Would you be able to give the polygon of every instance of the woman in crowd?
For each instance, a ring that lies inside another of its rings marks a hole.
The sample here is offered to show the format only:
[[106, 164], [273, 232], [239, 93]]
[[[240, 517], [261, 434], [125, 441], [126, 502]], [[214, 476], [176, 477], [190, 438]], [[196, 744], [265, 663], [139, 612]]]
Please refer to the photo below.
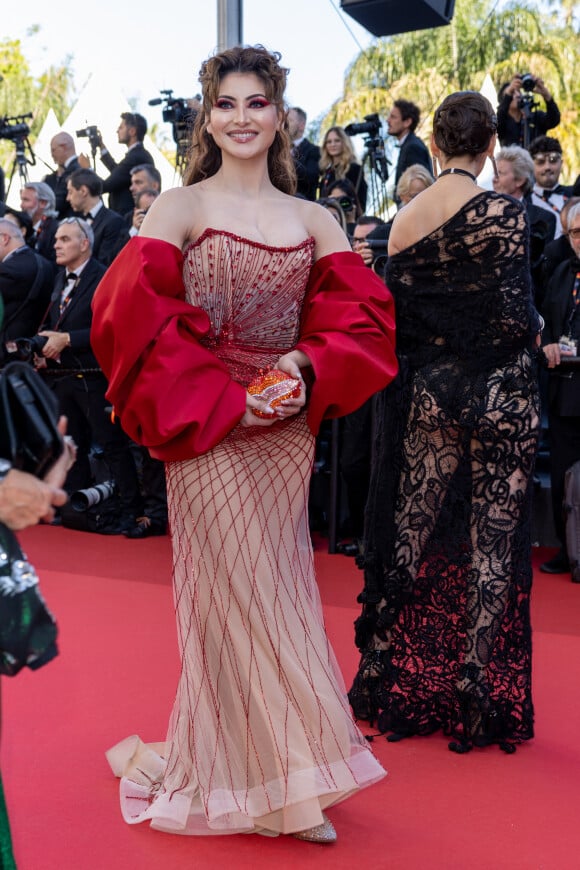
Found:
[[329, 192], [328, 196], [336, 201], [344, 212], [347, 224], [347, 232], [351, 237], [357, 220], [363, 213], [362, 209], [353, 186], [347, 179], [340, 179], [334, 183]]
[[401, 367], [400, 390], [386, 389], [377, 416], [379, 428], [367, 510], [364, 607], [357, 624], [357, 644], [363, 655], [350, 695], [356, 717], [378, 721], [381, 732], [392, 732], [392, 738], [441, 730], [453, 737], [449, 749], [460, 752], [495, 741], [511, 752], [515, 743], [533, 737], [529, 600], [531, 579], [530, 520], [531, 481], [537, 445], [539, 420], [535, 354], [541, 321], [532, 303], [529, 269], [529, 243], [525, 207], [508, 196], [482, 190], [475, 181], [496, 144], [496, 120], [489, 101], [476, 92], [460, 92], [447, 97], [435, 113], [431, 148], [443, 170], [434, 184], [407, 204], [396, 216], [390, 236], [386, 282], [395, 296], [398, 352]]
[[[352, 720], [342, 682], [324, 630], [308, 528], [307, 499], [316, 430], [323, 417], [347, 413], [390, 380], [396, 368], [390, 298], [384, 286], [348, 248], [348, 242], [334, 218], [316, 204], [293, 196], [295, 180], [283, 101], [286, 73], [277, 56], [259, 46], [229, 49], [207, 60], [201, 70], [203, 101], [193, 133], [193, 150], [185, 185], [162, 194], [151, 207], [140, 230], [109, 269], [96, 294], [92, 337], [95, 351], [110, 380], [109, 396], [128, 434], [167, 462], [168, 504], [174, 555], [174, 585], [182, 669], [162, 759], [134, 738], [109, 751], [109, 761], [120, 776], [124, 817], [131, 823], [151, 818], [154, 828], [183, 833], [292, 833], [301, 839], [330, 843], [337, 837], [323, 810], [385, 775]], [[274, 407], [247, 386], [274, 366], [293, 394]]]
[[321, 149], [321, 156], [319, 164], [321, 173], [319, 192], [319, 197], [332, 196], [330, 192], [338, 180], [346, 179], [352, 184], [356, 198], [359, 202], [363, 213], [366, 209], [367, 193], [367, 186], [361, 165], [357, 162], [351, 140], [341, 126], [334, 126], [329, 129], [324, 137]]
[[316, 202], [330, 212], [341, 228], [346, 236], [348, 236], [348, 229], [347, 220], [345, 212], [336, 198], [325, 197], [317, 200]]
[[434, 179], [431, 173], [421, 164], [413, 164], [406, 169], [402, 174], [397, 185], [396, 193], [402, 205], [408, 204], [413, 198], [433, 184]]

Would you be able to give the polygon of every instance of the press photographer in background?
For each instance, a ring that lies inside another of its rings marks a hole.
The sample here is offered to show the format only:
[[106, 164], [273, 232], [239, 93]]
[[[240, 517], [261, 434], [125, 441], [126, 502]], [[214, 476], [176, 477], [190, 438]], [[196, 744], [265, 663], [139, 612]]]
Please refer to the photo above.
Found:
[[137, 193], [135, 199], [135, 207], [132, 214], [131, 225], [129, 231], [131, 237], [138, 234], [140, 228], [146, 214], [152, 204], [159, 195], [160, 192], [150, 188], [145, 188]]
[[[547, 131], [559, 125], [560, 121], [560, 111], [551, 93], [541, 78], [535, 77], [528, 73], [514, 75], [511, 81], [503, 84], [498, 93], [499, 102], [497, 111], [498, 135], [501, 146], [517, 145], [527, 148], [536, 137], [546, 135]], [[542, 96], [546, 105], [546, 111], [539, 110], [539, 104], [533, 98], [534, 93]]]
[[55, 171], [45, 176], [43, 180], [54, 192], [56, 203], [55, 207], [60, 219], [73, 215], [73, 211], [67, 199], [67, 179], [76, 169], [80, 168], [73, 137], [65, 131], [61, 131], [51, 139], [50, 146], [52, 158], [58, 167]]
[[[121, 121], [117, 130], [118, 142], [127, 146], [127, 154], [118, 164], [103, 142], [100, 132], [95, 127], [87, 128], [89, 140], [92, 148], [99, 147], [101, 160], [110, 173], [109, 177], [103, 180], [103, 192], [109, 194], [109, 207], [122, 215], [133, 208], [133, 198], [130, 190], [131, 180], [131, 168], [140, 164], [154, 164], [153, 158], [143, 145], [143, 141], [147, 131], [147, 120], [139, 113], [123, 112], [121, 116]], [[91, 169], [91, 162], [87, 155], [81, 154], [78, 159], [82, 168]], [[78, 130], [77, 137], [83, 132]]]

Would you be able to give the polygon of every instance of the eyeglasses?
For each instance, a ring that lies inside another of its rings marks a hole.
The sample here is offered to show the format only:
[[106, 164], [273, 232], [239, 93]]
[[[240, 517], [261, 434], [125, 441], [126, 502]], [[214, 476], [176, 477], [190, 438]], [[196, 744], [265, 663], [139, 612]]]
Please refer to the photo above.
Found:
[[543, 153], [537, 154], [533, 156], [533, 160], [536, 165], [543, 165], [547, 162], [551, 164], [556, 164], [561, 161], [562, 155], [556, 152], [550, 153]]
[[573, 228], [568, 230], [568, 236], [571, 238], [575, 239], [580, 238], [580, 227], [576, 227], [578, 228]]
[[88, 235], [80, 219], [76, 217], [69, 217], [64, 219], [59, 223], [64, 224], [69, 224], [76, 223], [84, 237], [89, 241]]

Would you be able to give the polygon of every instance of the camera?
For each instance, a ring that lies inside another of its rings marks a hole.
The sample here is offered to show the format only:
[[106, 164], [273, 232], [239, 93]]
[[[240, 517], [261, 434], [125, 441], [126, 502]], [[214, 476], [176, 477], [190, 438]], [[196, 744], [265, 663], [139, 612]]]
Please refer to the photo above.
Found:
[[48, 339], [47, 336], [37, 335], [31, 338], [23, 337], [14, 339], [14, 344], [16, 347], [16, 358], [24, 362], [31, 362], [34, 356], [42, 354], [42, 350]]
[[366, 134], [372, 137], [377, 137], [381, 129], [381, 122], [378, 113], [374, 113], [364, 116], [364, 122], [348, 124], [345, 128], [345, 133], [350, 136], [361, 135]]
[[523, 90], [529, 93], [533, 91], [536, 85], [537, 81], [536, 77], [532, 76], [531, 73], [523, 73], [521, 77], [522, 86]]
[[30, 133], [30, 128], [25, 120], [33, 118], [32, 113], [27, 113], [21, 115], [9, 117], [5, 116], [0, 117], [0, 139], [12, 140], [25, 139]]
[[191, 136], [191, 132], [195, 119], [197, 115], [197, 111], [189, 106], [184, 98], [173, 98], [173, 89], [160, 90], [160, 93], [164, 96], [147, 101], [150, 106], [160, 105], [164, 103], [162, 110], [162, 118], [165, 123], [170, 123], [172, 127], [173, 139], [178, 147], [187, 148]]
[[108, 480], [89, 488], [71, 493], [70, 502], [73, 509], [78, 512], [85, 512], [91, 507], [104, 501], [112, 497], [115, 493], [116, 485], [114, 480]]
[[101, 135], [97, 125], [91, 125], [76, 131], [76, 136], [79, 138], [88, 138], [92, 149], [94, 150], [101, 145]]

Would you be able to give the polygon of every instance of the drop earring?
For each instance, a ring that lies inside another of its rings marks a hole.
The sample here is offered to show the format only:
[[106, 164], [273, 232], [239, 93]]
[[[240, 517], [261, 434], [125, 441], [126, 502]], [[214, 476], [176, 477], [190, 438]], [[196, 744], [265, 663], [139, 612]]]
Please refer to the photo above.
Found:
[[494, 156], [492, 155], [490, 158], [492, 164], [494, 180], [499, 180], [499, 176], [496, 161]]
[[435, 155], [433, 155], [432, 158], [433, 177], [436, 179], [438, 176], [438, 164], [437, 159]]

